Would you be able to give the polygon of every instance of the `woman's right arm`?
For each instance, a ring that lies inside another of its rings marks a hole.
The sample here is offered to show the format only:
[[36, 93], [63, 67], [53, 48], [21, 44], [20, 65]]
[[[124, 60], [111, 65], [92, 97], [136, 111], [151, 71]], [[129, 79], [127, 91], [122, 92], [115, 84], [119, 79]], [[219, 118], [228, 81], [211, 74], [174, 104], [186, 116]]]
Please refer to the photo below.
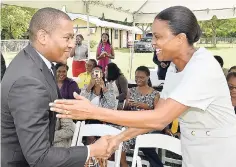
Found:
[[96, 59], [99, 60], [102, 58], [101, 54], [99, 54], [99, 46], [98, 46], [96, 54]]

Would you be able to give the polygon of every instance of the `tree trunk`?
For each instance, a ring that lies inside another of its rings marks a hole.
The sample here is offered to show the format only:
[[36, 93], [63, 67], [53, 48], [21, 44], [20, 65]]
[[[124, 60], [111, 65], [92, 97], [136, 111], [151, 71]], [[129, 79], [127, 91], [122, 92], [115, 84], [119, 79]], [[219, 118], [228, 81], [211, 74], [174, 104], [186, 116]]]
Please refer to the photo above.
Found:
[[212, 40], [213, 47], [216, 47], [217, 42], [216, 41], [216, 29], [213, 29]]

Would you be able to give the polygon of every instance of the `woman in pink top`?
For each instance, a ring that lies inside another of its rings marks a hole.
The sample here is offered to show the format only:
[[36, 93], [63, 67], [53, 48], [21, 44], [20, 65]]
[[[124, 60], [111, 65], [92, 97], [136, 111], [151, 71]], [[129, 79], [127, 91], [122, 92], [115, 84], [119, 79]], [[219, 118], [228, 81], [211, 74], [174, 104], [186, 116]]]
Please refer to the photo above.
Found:
[[105, 67], [110, 63], [110, 59], [114, 59], [115, 57], [114, 50], [111, 44], [110, 43], [109, 38], [109, 34], [107, 33], [103, 33], [101, 39], [101, 40], [98, 46], [97, 51], [96, 58], [98, 61], [98, 65], [102, 67], [103, 71], [105, 71]]

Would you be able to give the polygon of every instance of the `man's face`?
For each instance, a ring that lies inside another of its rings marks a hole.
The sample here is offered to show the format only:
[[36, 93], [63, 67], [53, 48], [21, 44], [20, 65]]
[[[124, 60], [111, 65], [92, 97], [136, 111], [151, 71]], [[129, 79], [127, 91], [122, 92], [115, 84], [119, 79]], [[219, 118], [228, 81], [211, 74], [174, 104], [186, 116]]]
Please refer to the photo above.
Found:
[[58, 22], [58, 24], [54, 30], [48, 34], [45, 38], [45, 43], [44, 47], [46, 52], [46, 55], [45, 55], [49, 60], [53, 62], [62, 63], [66, 64], [67, 60], [70, 56], [71, 49], [74, 47], [74, 36], [73, 25], [72, 21], [64, 19], [60, 19]]
[[82, 40], [78, 34], [76, 37], [76, 44], [79, 45], [82, 43]]

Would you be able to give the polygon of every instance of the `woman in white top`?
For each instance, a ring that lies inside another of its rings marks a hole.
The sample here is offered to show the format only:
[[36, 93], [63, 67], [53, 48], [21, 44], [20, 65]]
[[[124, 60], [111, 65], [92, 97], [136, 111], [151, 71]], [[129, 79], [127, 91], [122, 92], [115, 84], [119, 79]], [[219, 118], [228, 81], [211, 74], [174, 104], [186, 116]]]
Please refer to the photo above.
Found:
[[158, 59], [161, 61], [171, 61], [172, 63], [168, 70], [163, 91], [159, 103], [153, 112], [144, 112], [140, 111], [132, 112], [125, 112], [113, 111], [93, 106], [87, 100], [82, 97], [78, 96], [76, 100], [59, 100], [52, 104], [51, 109], [62, 114], [57, 116], [62, 118], [85, 119], [96, 119], [121, 125], [131, 127], [131, 128], [120, 134], [112, 138], [108, 151], [112, 151], [119, 142], [127, 140], [152, 129], [156, 129], [160, 130], [167, 126], [170, 122], [179, 117], [181, 132], [181, 136], [183, 163], [184, 167], [236, 167], [236, 118], [233, 107], [230, 100], [230, 94], [226, 80], [221, 68], [210, 52], [203, 48], [195, 49], [193, 44], [198, 41], [201, 35], [201, 31], [195, 16], [188, 8], [180, 6], [175, 6], [166, 9], [159, 13], [154, 20], [152, 29], [153, 33], [153, 45], [156, 49], [158, 53]]

